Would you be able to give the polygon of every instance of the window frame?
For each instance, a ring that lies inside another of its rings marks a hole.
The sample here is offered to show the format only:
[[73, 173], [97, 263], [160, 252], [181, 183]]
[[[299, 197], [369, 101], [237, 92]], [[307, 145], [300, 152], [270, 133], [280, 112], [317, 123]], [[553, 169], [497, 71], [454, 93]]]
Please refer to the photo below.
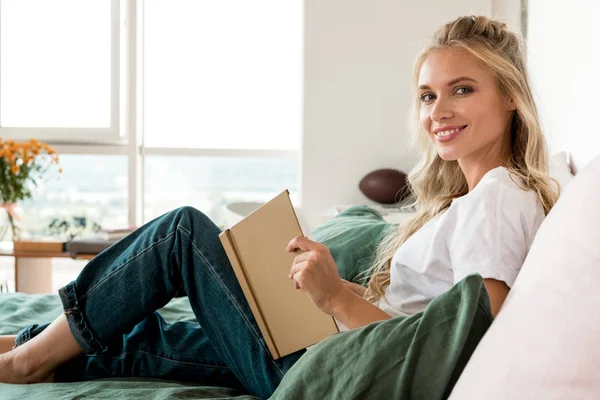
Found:
[[122, 45], [127, 36], [122, 37], [121, 29], [126, 21], [122, 17], [125, 4], [119, 0], [111, 0], [111, 92], [110, 99], [111, 119], [110, 126], [106, 128], [74, 127], [67, 128], [55, 127], [4, 127], [0, 125], [0, 137], [9, 137], [15, 140], [27, 140], [32, 137], [48, 142], [59, 143], [125, 144], [127, 140], [123, 127], [121, 104], [123, 100], [124, 82], [121, 82], [121, 74], [127, 69], [127, 65], [122, 65], [123, 52]]
[[[125, 155], [128, 159], [128, 224], [136, 226], [143, 224], [144, 219], [144, 162], [146, 156], [166, 155], [174, 156], [223, 157], [257, 157], [296, 158], [301, 167], [301, 150], [244, 149], [144, 147], [143, 138], [143, 42], [144, 0], [111, 0], [113, 20], [113, 45], [115, 45], [115, 31], [117, 44], [112, 50], [119, 55], [116, 70], [116, 82], [118, 89], [113, 94], [118, 93], [118, 137], [90, 137], [89, 131], [81, 135], [82, 130], [74, 129], [69, 130], [61, 129], [64, 135], [47, 137], [41, 134], [50, 130], [43, 128], [18, 132], [0, 131], [0, 136], [12, 138], [16, 140], [25, 140], [33, 136], [52, 145], [59, 154], [96, 155]], [[299, 51], [303, 51], [303, 43], [300, 43]], [[302, 172], [299, 167], [299, 179]], [[305, 55], [301, 54], [302, 63]], [[299, 18], [305, 18], [302, 13]]]

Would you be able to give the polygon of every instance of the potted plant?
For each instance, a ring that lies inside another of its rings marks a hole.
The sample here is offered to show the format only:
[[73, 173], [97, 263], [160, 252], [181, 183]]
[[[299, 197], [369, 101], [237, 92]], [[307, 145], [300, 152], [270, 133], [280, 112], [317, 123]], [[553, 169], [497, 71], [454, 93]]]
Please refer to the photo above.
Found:
[[7, 223], [0, 225], [0, 241], [10, 229], [13, 239], [19, 238], [19, 228], [15, 222], [21, 218], [15, 213], [15, 208], [19, 201], [30, 198], [41, 181], [47, 178], [48, 173], [56, 167], [59, 174], [63, 172], [59, 165], [59, 157], [54, 149], [49, 145], [33, 139], [27, 142], [17, 142], [0, 138], [0, 208], [6, 215]]

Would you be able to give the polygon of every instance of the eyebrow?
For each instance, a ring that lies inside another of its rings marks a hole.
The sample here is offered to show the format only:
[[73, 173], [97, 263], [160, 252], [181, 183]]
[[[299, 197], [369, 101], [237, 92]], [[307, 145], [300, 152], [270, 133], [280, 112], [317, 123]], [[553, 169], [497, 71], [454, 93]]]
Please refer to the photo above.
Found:
[[[469, 77], [464, 76], [466, 77], [459, 77], [452, 80], [447, 83], [447, 86], [451, 86], [459, 82], [464, 81], [470, 81], [475, 83], [479, 83], [474, 79]], [[427, 89], [432, 89], [427, 85], [420, 85], [419, 88], [420, 90]]]

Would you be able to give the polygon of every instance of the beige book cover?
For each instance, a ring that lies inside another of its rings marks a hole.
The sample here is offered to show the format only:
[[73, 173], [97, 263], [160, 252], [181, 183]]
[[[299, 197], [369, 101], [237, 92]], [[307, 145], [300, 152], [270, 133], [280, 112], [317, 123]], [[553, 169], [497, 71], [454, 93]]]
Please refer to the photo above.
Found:
[[286, 190], [219, 235], [222, 243], [244, 293], [273, 358], [277, 359], [310, 346], [339, 331], [334, 319], [317, 308], [306, 293], [296, 288], [294, 280], [288, 278], [296, 253], [285, 252], [288, 243], [296, 236], [304, 236], [289, 196], [289, 191]]

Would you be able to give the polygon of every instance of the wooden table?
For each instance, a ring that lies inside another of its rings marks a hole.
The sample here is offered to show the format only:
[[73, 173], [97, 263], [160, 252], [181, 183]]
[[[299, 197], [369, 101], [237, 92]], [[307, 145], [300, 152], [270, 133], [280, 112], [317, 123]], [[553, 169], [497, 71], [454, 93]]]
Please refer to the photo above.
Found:
[[21, 251], [7, 250], [0, 250], [0, 256], [12, 256], [15, 260], [14, 266], [15, 286], [16, 292], [21, 292], [30, 294], [41, 293], [51, 293], [52, 289], [52, 258], [69, 258], [91, 260], [96, 254], [78, 254], [75, 258], [68, 252]]

